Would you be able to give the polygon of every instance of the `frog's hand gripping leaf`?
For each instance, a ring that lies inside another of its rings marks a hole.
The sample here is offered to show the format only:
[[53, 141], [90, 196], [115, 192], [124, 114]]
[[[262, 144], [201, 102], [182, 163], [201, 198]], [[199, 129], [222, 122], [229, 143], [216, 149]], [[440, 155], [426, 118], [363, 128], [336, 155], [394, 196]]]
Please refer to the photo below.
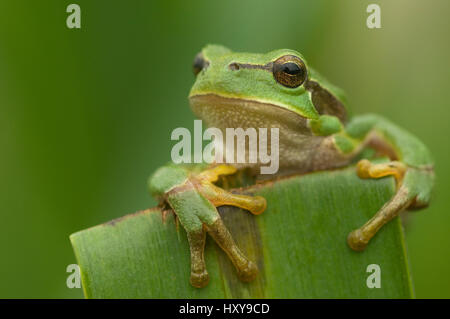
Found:
[[433, 162], [430, 153], [423, 143], [413, 136], [380, 116], [370, 114], [357, 117], [349, 123], [346, 129], [347, 135], [360, 141], [363, 145], [372, 147], [380, 153], [388, 156], [394, 161], [383, 164], [373, 164], [366, 160], [361, 160], [357, 166], [357, 172], [360, 178], [378, 178], [390, 175], [396, 177], [397, 192], [390, 201], [385, 204], [369, 221], [360, 228], [350, 233], [348, 237], [348, 245], [355, 250], [363, 250], [371, 239], [383, 225], [398, 215], [402, 210], [410, 208], [420, 208], [428, 205], [434, 182]]
[[246, 258], [235, 243], [217, 211], [215, 206], [228, 205], [240, 207], [248, 210], [254, 214], [261, 214], [266, 208], [266, 200], [258, 195], [254, 197], [232, 194], [212, 184], [217, 180], [219, 175], [228, 175], [236, 173], [236, 168], [226, 165], [220, 165], [201, 171], [202, 166], [181, 167], [180, 165], [169, 165], [158, 169], [150, 179], [149, 184], [151, 193], [171, 206], [186, 231], [191, 253], [191, 284], [195, 287], [201, 288], [208, 284], [209, 279], [204, 260], [204, 251], [206, 232], [210, 234], [216, 242], [227, 254], [236, 268], [239, 278], [244, 281], [250, 281], [254, 279], [258, 272], [257, 266]]

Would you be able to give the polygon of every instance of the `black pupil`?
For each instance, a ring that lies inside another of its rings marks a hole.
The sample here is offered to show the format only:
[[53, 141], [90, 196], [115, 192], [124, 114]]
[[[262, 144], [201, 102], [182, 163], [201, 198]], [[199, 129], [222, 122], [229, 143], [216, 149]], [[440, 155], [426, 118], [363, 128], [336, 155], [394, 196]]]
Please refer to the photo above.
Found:
[[296, 63], [289, 62], [282, 65], [282, 71], [290, 75], [300, 75], [304, 72], [303, 71]]

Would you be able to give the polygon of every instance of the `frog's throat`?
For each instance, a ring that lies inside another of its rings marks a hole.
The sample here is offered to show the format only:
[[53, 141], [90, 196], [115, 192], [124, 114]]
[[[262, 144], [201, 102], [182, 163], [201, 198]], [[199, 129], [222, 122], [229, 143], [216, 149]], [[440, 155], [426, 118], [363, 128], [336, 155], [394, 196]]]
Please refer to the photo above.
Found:
[[[335, 168], [346, 164], [349, 160], [336, 150], [333, 140], [327, 137], [314, 135], [309, 127], [307, 118], [287, 109], [268, 103], [263, 103], [256, 101], [224, 97], [216, 94], [206, 94], [202, 95], [191, 95], [190, 100], [191, 107], [196, 116], [203, 120], [205, 127], [220, 129], [224, 138], [229, 127], [235, 129], [240, 128], [244, 129], [253, 128], [258, 130], [267, 128], [267, 154], [278, 154], [279, 171], [275, 175], [280, 176], [293, 173], [304, 173], [315, 170], [329, 168], [329, 160]], [[266, 166], [259, 161], [255, 164], [247, 163], [241, 164], [256, 170], [258, 175], [260, 165]], [[272, 129], [277, 129], [279, 138], [272, 141]], [[245, 144], [247, 155], [250, 142]], [[235, 148], [234, 156], [238, 144], [234, 144]], [[277, 151], [271, 153], [275, 146]], [[223, 149], [227, 151], [226, 144]], [[222, 143], [226, 142], [222, 138]]]
[[196, 116], [205, 121], [208, 127], [216, 127], [220, 129], [231, 128], [247, 128], [251, 127], [255, 128], [286, 127], [299, 129], [300, 128], [307, 128], [307, 118], [296, 112], [275, 104], [255, 100], [229, 97], [224, 96], [217, 94], [210, 93], [189, 96], [190, 104], [192, 110]]

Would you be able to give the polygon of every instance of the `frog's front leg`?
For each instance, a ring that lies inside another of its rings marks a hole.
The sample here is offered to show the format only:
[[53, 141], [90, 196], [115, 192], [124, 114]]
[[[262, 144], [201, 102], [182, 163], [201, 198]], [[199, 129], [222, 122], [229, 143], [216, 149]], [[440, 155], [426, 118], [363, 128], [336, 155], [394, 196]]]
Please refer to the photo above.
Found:
[[198, 172], [193, 171], [176, 165], [171, 165], [158, 169], [150, 180], [150, 189], [152, 193], [169, 204], [177, 216], [181, 224], [186, 229], [191, 255], [191, 284], [195, 287], [203, 287], [208, 283], [209, 279], [204, 260], [204, 249], [207, 231], [215, 241], [227, 254], [236, 268], [239, 278], [244, 281], [250, 281], [254, 279], [258, 271], [256, 265], [246, 258], [235, 243], [217, 211], [215, 206], [228, 205], [240, 207], [248, 210], [254, 214], [260, 214], [265, 210], [266, 204], [265, 199], [259, 196], [254, 197], [232, 194], [214, 185], [213, 182], [217, 181], [219, 175], [228, 175], [237, 172], [235, 167], [227, 165], [220, 165]]
[[344, 145], [352, 142], [356, 144], [359, 140], [362, 146], [368, 146], [373, 148], [381, 155], [389, 156], [392, 161], [387, 163], [373, 164], [365, 158], [357, 163], [357, 173], [360, 178], [380, 178], [386, 176], [395, 176], [397, 188], [396, 194], [367, 222], [361, 227], [353, 231], [348, 235], [347, 242], [352, 249], [359, 251], [364, 250], [371, 238], [388, 222], [398, 215], [404, 209], [424, 207], [428, 204], [434, 181], [433, 163], [429, 152], [422, 142], [409, 133], [379, 116], [373, 115], [364, 115], [356, 118], [347, 126], [347, 130], [337, 138]]

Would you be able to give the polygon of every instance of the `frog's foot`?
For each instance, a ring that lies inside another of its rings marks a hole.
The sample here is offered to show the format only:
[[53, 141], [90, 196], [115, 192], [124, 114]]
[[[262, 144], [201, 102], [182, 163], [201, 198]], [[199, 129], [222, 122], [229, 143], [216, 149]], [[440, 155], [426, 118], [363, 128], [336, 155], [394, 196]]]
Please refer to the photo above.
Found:
[[264, 198], [259, 196], [249, 196], [233, 194], [211, 184], [217, 180], [219, 175], [233, 174], [236, 170], [233, 166], [220, 165], [197, 174], [191, 174], [185, 184], [171, 190], [167, 195], [167, 199], [187, 233], [191, 255], [191, 276], [190, 281], [193, 286], [199, 288], [206, 286], [209, 280], [204, 258], [205, 236], [206, 230], [216, 242], [225, 252], [229, 257], [236, 269], [240, 279], [247, 282], [253, 280], [258, 272], [257, 266], [242, 253], [236, 244], [217, 211], [216, 206], [225, 205], [230, 205], [246, 209], [255, 214], [260, 214], [265, 210], [266, 202]]
[[205, 287], [209, 281], [209, 276], [206, 268], [204, 256], [204, 251], [206, 235], [205, 229], [222, 249], [224, 250], [231, 260], [237, 271], [238, 276], [242, 281], [247, 282], [254, 280], [258, 273], [258, 269], [256, 265], [245, 256], [236, 245], [230, 233], [219, 216], [214, 222], [208, 224], [204, 223], [204, 228], [194, 231], [188, 231], [187, 235], [189, 243], [191, 255], [191, 270], [190, 281], [191, 285], [197, 288]]
[[357, 164], [357, 175], [361, 178], [367, 179], [368, 178], [379, 178], [387, 176], [394, 176], [399, 187], [405, 174], [408, 167], [403, 163], [398, 161], [392, 161], [387, 163], [377, 164], [372, 164], [368, 159], [362, 159]]
[[256, 215], [262, 214], [266, 208], [266, 199], [260, 196], [250, 196], [234, 194], [214, 185], [213, 182], [217, 182], [219, 175], [228, 175], [233, 174], [237, 171], [235, 167], [228, 165], [219, 165], [204, 171], [197, 175], [193, 182], [197, 182], [197, 188], [203, 196], [204, 196], [215, 206], [229, 205], [239, 207], [247, 210]]
[[[217, 181], [219, 176], [233, 174], [236, 172], [236, 168], [229, 165], [219, 165], [204, 171], [199, 174], [193, 179], [193, 183], [197, 185], [197, 190], [215, 206], [228, 205], [239, 207], [247, 210], [256, 215], [260, 214], [266, 209], [266, 200], [260, 196], [250, 196], [233, 194], [211, 183]], [[239, 278], [243, 281], [248, 282], [253, 280], [256, 276], [258, 272], [257, 266], [253, 262], [249, 261], [243, 253], [238, 248], [219, 215], [219, 217], [212, 223], [206, 223], [205, 226], [208, 232], [216, 242], [227, 254], [236, 268]]]
[[397, 191], [393, 198], [389, 201], [367, 222], [361, 227], [351, 232], [348, 236], [347, 240], [348, 244], [353, 250], [360, 251], [364, 250], [370, 240], [381, 228], [384, 225], [395, 217], [404, 209], [408, 207], [414, 202], [415, 198], [414, 194], [404, 185], [403, 180], [407, 171], [407, 167], [404, 163], [396, 161], [380, 164], [373, 164], [365, 159], [358, 162], [357, 167], [357, 173], [360, 178], [380, 178], [386, 176], [395, 176], [397, 187]]

